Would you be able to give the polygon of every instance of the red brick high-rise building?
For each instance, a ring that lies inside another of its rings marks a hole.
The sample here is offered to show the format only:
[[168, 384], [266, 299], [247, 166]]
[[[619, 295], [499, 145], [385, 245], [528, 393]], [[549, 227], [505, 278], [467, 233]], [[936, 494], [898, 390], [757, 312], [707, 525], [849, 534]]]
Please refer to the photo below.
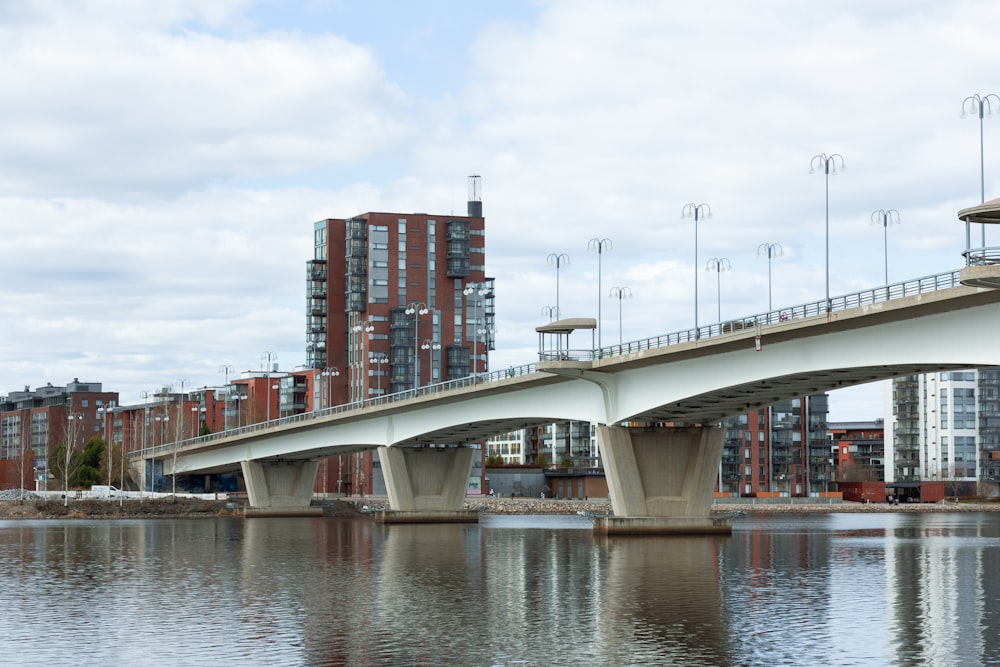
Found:
[[394, 392], [488, 371], [488, 350], [494, 349], [494, 310], [493, 279], [485, 277], [485, 223], [479, 191], [479, 176], [471, 177], [467, 216], [368, 212], [346, 219], [329, 219], [314, 223], [314, 257], [307, 265], [307, 323], [306, 364], [320, 375], [314, 387], [314, 405], [321, 407], [363, 400]]

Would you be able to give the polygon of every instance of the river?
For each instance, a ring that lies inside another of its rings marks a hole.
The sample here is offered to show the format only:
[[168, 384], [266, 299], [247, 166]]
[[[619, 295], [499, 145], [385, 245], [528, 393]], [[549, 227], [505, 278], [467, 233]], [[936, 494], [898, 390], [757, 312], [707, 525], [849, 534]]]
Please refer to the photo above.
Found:
[[1000, 513], [746, 515], [735, 519], [732, 537], [595, 538], [586, 519], [576, 516], [482, 516], [480, 525], [382, 526], [363, 519], [0, 520], [0, 664], [101, 665], [363, 665], [837, 665], [959, 666], [1000, 665]]

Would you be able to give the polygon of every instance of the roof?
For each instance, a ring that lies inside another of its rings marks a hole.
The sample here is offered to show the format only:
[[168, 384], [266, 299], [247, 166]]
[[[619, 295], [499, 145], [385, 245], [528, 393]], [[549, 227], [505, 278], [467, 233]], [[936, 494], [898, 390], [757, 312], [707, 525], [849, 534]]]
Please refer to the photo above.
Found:
[[964, 221], [985, 224], [993, 224], [1000, 223], [1000, 197], [975, 206], [960, 210], [958, 213], [958, 218]]
[[552, 322], [542, 326], [536, 327], [536, 332], [541, 333], [564, 333], [568, 334], [577, 329], [596, 329], [597, 325], [595, 318], [569, 318]]

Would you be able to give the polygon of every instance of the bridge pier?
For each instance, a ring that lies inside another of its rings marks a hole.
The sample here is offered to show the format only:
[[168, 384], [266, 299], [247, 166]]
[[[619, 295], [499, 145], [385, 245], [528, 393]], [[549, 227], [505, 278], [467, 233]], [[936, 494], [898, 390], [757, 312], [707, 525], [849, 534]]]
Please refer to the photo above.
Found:
[[244, 482], [247, 490], [250, 508], [247, 512], [259, 515], [288, 515], [321, 514], [321, 508], [311, 509], [310, 505], [318, 466], [317, 462], [311, 461], [263, 462], [244, 459], [241, 463]]
[[465, 495], [474, 455], [478, 450], [468, 447], [379, 447], [379, 454], [391, 510], [381, 511], [376, 514], [376, 521], [382, 523], [478, 523], [478, 512], [463, 510]]
[[599, 426], [597, 430], [598, 442], [602, 455], [614, 516], [594, 518], [594, 532], [601, 534], [731, 534], [729, 520], [710, 516], [715, 481], [723, 445], [723, 430], [718, 427], [682, 427], [640, 428]]

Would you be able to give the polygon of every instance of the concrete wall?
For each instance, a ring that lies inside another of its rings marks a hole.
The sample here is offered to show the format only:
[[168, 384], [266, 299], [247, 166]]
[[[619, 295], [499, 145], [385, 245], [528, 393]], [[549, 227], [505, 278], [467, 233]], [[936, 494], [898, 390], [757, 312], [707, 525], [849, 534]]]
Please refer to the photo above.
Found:
[[491, 487], [496, 495], [507, 497], [512, 496], [538, 497], [544, 489], [548, 497], [550, 495], [543, 470], [538, 467], [497, 467], [487, 466], [485, 476], [489, 479], [488, 486], [483, 492], [488, 493]]

